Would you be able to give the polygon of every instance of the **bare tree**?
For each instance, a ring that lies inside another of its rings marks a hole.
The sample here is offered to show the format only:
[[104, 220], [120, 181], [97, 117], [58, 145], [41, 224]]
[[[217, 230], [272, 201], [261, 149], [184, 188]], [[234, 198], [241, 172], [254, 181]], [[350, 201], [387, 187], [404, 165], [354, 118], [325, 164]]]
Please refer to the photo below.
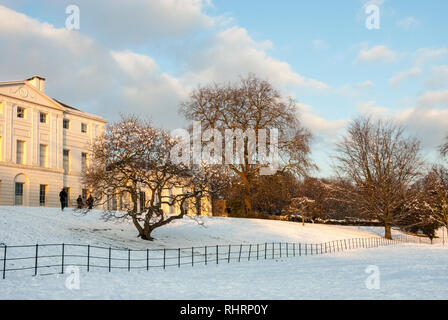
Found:
[[[155, 128], [148, 122], [140, 120], [134, 116], [130, 116], [108, 126], [106, 132], [93, 143], [91, 153], [91, 160], [84, 176], [84, 184], [93, 191], [97, 205], [105, 206], [105, 219], [125, 219], [130, 218], [138, 231], [139, 237], [145, 240], [153, 240], [151, 235], [152, 231], [177, 219], [182, 219], [187, 213], [187, 202], [206, 193], [204, 180], [206, 176], [203, 170], [193, 169], [181, 164], [173, 164], [170, 159], [170, 151], [176, 142], [163, 130]], [[173, 207], [178, 206], [180, 210], [180, 214], [166, 213], [161, 209], [163, 204]], [[149, 200], [143, 197], [142, 190], [150, 190]]]
[[352, 121], [348, 128], [348, 133], [337, 146], [336, 168], [340, 175], [345, 176], [354, 182], [356, 187], [353, 191], [352, 200], [358, 202], [363, 214], [377, 219], [384, 223], [386, 238], [392, 239], [391, 229], [404, 204], [409, 187], [421, 174], [423, 163], [420, 153], [420, 145], [419, 141], [404, 136], [404, 128], [397, 125], [390, 121], [374, 120], [369, 117], [362, 117]]
[[[267, 81], [261, 80], [252, 74], [234, 84], [214, 84], [198, 88], [192, 92], [188, 101], [182, 103], [180, 111], [188, 120], [200, 121], [204, 129], [211, 129], [218, 130], [224, 137], [226, 130], [238, 130], [245, 132], [252, 129], [258, 139], [260, 130], [278, 129], [279, 139], [278, 143], [280, 171], [293, 171], [298, 174], [302, 174], [315, 167], [309, 159], [311, 134], [301, 126], [297, 117], [297, 106], [295, 100], [283, 98], [279, 92]], [[263, 165], [253, 161], [251, 151], [253, 146], [251, 141], [246, 137], [242, 146], [243, 162], [227, 164], [228, 168], [236, 174], [242, 183], [245, 212], [247, 216], [252, 215], [252, 196], [251, 191], [254, 179], [258, 176]], [[233, 138], [231, 142], [233, 148]]]
[[448, 156], [448, 135], [445, 139], [446, 142], [440, 147], [440, 151], [443, 156]]
[[299, 198], [295, 198], [291, 199], [291, 203], [288, 209], [288, 215], [291, 215], [297, 213], [295, 212], [299, 212], [302, 220], [302, 226], [305, 226], [305, 216], [309, 216], [310, 214], [313, 210], [313, 206], [315, 205], [316, 201], [307, 197], [297, 197]]

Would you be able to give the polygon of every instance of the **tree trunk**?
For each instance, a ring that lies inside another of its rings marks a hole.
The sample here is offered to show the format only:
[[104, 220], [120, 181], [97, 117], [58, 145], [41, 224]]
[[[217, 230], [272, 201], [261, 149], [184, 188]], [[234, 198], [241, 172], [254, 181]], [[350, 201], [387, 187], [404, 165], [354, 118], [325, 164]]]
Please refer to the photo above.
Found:
[[244, 199], [245, 211], [246, 217], [251, 217], [252, 215], [252, 201], [250, 193], [246, 191], [244, 194]]
[[152, 236], [151, 238], [151, 234], [154, 229], [155, 228], [147, 228], [149, 229], [145, 229], [142, 236], [140, 237], [144, 240], [150, 241], [154, 241], [155, 240]]
[[391, 240], [392, 240], [391, 224], [389, 223], [392, 221], [392, 217], [391, 212], [389, 207], [388, 205], [385, 209], [385, 217], [384, 221], [385, 225], [385, 238]]
[[392, 237], [391, 226], [387, 221], [385, 224], [385, 238], [391, 240], [392, 240]]

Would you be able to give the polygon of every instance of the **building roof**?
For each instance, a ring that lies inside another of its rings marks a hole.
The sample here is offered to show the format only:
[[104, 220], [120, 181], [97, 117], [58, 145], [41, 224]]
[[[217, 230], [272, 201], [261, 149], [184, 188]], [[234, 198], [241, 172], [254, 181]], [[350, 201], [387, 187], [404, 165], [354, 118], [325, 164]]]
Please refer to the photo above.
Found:
[[52, 99], [54, 100], [64, 107], [67, 108], [82, 112], [83, 112], [83, 111], [79, 109], [64, 103], [57, 99], [53, 98]]
[[88, 113], [72, 106], [62, 102], [60, 100], [47, 96], [43, 91], [38, 89], [33, 85], [28, 82], [35, 78], [41, 79], [41, 80], [45, 81], [45, 78], [36, 75], [24, 80], [0, 82], [0, 85], [21, 85], [28, 86], [34, 89], [35, 92], [50, 100], [60, 108], [64, 109], [69, 112], [71, 111], [75, 114], [78, 114], [80, 116], [84, 116], [92, 119], [98, 121], [106, 123], [107, 122], [103, 117], [96, 115]]

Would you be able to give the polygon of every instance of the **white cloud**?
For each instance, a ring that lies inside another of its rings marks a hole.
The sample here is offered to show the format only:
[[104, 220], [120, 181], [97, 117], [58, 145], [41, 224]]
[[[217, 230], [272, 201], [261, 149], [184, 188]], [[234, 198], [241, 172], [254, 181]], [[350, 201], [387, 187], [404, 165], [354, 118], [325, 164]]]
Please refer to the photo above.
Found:
[[335, 89], [335, 92], [343, 96], [352, 97], [358, 97], [362, 95], [367, 92], [367, 90], [375, 87], [375, 83], [374, 83], [370, 80], [366, 80], [366, 81], [353, 85], [349, 84], [345, 84]]
[[420, 48], [414, 53], [415, 59], [415, 63], [418, 65], [422, 65], [427, 62], [429, 61], [433, 61], [439, 59], [448, 55], [448, 49], [444, 48]]
[[358, 83], [356, 86], [356, 88], [362, 89], [371, 88], [375, 87], [375, 85], [372, 81], [368, 80], [365, 81], [361, 83]]
[[397, 21], [397, 26], [405, 30], [409, 30], [419, 25], [419, 23], [417, 19], [416, 19], [412, 16], [411, 16], [404, 19], [400, 20]]
[[436, 107], [447, 107], [448, 109], [448, 90], [444, 90], [446, 91], [430, 91], [426, 92], [418, 97], [417, 103], [417, 107], [431, 108]]
[[389, 80], [389, 84], [394, 87], [396, 87], [399, 85], [404, 81], [408, 79], [414, 79], [420, 77], [422, 74], [422, 70], [418, 67], [414, 67], [414, 68], [407, 70], [401, 72], [394, 76]]
[[416, 108], [410, 108], [396, 113], [393, 118], [400, 122], [407, 128], [409, 133], [418, 138], [422, 142], [422, 146], [427, 156], [431, 156], [427, 159], [434, 162], [438, 155], [437, 149], [442, 143], [448, 132], [448, 109], [420, 108]]
[[358, 112], [362, 114], [365, 114], [377, 116], [382, 116], [387, 115], [390, 111], [389, 109], [385, 107], [377, 106], [376, 105], [375, 101], [368, 101], [366, 102], [361, 102], [357, 103]]
[[246, 29], [238, 27], [231, 27], [220, 32], [214, 37], [212, 45], [208, 49], [204, 50], [194, 58], [192, 69], [183, 77], [189, 79], [194, 82], [199, 83], [214, 81], [222, 82], [223, 81], [233, 80], [237, 77], [249, 73], [254, 73], [263, 78], [269, 79], [274, 85], [282, 87], [303, 87], [321, 90], [325, 90], [329, 88], [327, 84], [315, 79], [305, 77], [293, 71], [291, 67], [288, 63], [277, 60], [271, 57], [262, 49], [263, 45], [261, 45], [249, 36]]
[[314, 108], [307, 104], [299, 103], [298, 106], [299, 115], [302, 123], [305, 127], [309, 128], [313, 133], [318, 138], [320, 143], [329, 143], [334, 142], [337, 137], [341, 132], [348, 124], [348, 120], [344, 119], [334, 120], [328, 120], [316, 114]]
[[383, 45], [378, 45], [369, 49], [362, 49], [359, 53], [355, 61], [355, 63], [365, 62], [369, 63], [386, 62], [392, 62], [397, 60], [400, 55], [396, 52]]
[[[215, 28], [204, 29], [209, 34], [203, 45], [181, 56], [175, 63], [183, 65], [184, 72], [174, 76], [164, 72], [155, 59], [149, 55], [127, 50], [108, 48], [105, 42], [100, 43], [81, 32], [74, 32], [42, 22], [0, 5], [0, 42], [14, 44], [6, 47], [0, 60], [1, 80], [24, 79], [36, 73], [47, 78], [47, 92], [56, 98], [87, 111], [103, 115], [110, 120], [115, 120], [120, 112], [133, 113], [144, 116], [150, 116], [158, 123], [167, 127], [177, 127], [183, 125], [184, 121], [181, 116], [176, 116], [179, 104], [198, 83], [233, 80], [237, 77], [251, 72], [268, 79], [276, 86], [282, 89], [302, 87], [316, 89], [329, 89], [328, 85], [318, 80], [305, 77], [293, 71], [288, 63], [273, 58], [265, 52], [274, 46], [271, 41], [254, 41], [243, 28], [233, 27], [217, 32]], [[191, 0], [182, 5], [192, 4], [191, 16], [203, 2]], [[156, 0], [153, 5], [170, 7], [179, 1], [171, 0], [164, 4]], [[170, 16], [165, 19], [178, 20], [177, 15]], [[82, 5], [81, 16], [86, 9]], [[111, 1], [112, 7], [118, 3]], [[130, 5], [138, 5], [136, 1]]]
[[155, 61], [151, 57], [144, 55], [138, 54], [128, 50], [124, 51], [111, 51], [112, 56], [116, 61], [121, 68], [130, 76], [140, 80], [146, 76], [154, 73], [158, 71], [158, 67]]
[[448, 65], [441, 65], [439, 66], [435, 66], [431, 69], [429, 77], [425, 82], [425, 86], [430, 89], [441, 89], [447, 87], [448, 87]]

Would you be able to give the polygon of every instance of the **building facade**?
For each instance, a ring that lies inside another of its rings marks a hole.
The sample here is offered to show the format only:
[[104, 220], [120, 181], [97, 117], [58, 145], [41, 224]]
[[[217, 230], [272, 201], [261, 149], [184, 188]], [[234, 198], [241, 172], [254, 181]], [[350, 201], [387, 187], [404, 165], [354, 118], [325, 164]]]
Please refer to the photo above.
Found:
[[62, 188], [66, 188], [69, 198], [69, 205], [73, 205], [79, 195], [86, 197], [88, 191], [82, 188], [82, 172], [89, 160], [89, 145], [93, 140], [104, 132], [106, 121], [101, 117], [87, 113], [50, 97], [45, 94], [45, 79], [37, 76], [21, 81], [0, 82], [0, 205], [35, 206], [46, 206], [53, 207], [60, 206], [59, 199], [59, 193]]

